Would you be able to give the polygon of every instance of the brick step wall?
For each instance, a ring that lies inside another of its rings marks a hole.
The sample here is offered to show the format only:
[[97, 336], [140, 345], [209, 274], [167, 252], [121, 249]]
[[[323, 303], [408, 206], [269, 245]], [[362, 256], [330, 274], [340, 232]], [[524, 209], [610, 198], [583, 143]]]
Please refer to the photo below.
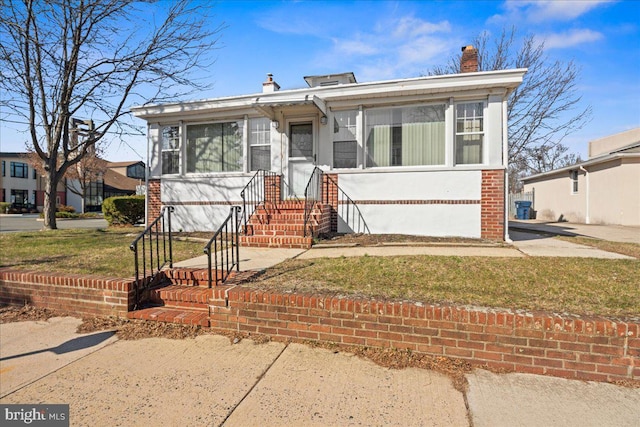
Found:
[[329, 231], [331, 226], [331, 210], [329, 206], [320, 204], [316, 206], [311, 214], [307, 225], [311, 231], [311, 236], [304, 236], [304, 202], [294, 201], [286, 201], [258, 207], [246, 227], [244, 236], [240, 237], [240, 245], [250, 247], [262, 247], [311, 248], [313, 241], [313, 236]]

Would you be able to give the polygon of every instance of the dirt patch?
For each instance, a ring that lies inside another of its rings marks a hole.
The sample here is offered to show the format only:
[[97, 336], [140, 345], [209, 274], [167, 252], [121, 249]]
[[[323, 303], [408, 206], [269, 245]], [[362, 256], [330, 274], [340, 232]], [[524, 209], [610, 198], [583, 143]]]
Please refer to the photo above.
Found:
[[210, 332], [198, 326], [173, 324], [171, 323], [130, 320], [113, 317], [95, 317], [93, 318], [85, 318], [82, 323], [77, 329], [77, 333], [89, 333], [108, 329], [115, 330], [119, 339], [126, 340], [135, 340], [147, 338], [158, 337], [173, 339], [179, 339], [194, 338], [199, 335]]
[[443, 244], [447, 243], [456, 244], [481, 244], [494, 245], [497, 243], [489, 240], [468, 238], [417, 236], [413, 235], [391, 234], [373, 234], [351, 233], [347, 234], [335, 233], [326, 233], [319, 236], [319, 240], [315, 244], [352, 244], [362, 246], [374, 246], [386, 244], [403, 243], [434, 243]]

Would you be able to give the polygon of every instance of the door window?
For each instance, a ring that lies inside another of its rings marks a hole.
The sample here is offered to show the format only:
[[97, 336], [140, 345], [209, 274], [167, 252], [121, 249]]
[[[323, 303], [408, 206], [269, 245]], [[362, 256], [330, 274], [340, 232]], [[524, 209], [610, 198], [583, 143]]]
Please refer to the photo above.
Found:
[[289, 156], [293, 158], [305, 158], [310, 161], [313, 161], [313, 142], [312, 123], [299, 123], [290, 125], [290, 143]]

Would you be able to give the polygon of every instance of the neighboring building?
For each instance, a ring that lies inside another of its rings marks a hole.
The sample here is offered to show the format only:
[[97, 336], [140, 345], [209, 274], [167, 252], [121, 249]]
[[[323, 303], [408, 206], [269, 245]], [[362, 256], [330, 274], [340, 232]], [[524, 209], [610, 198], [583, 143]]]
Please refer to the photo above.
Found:
[[[41, 211], [44, 203], [44, 178], [38, 175], [36, 171], [29, 163], [25, 153], [13, 153], [5, 152], [0, 154], [0, 158], [2, 167], [2, 173], [0, 179], [0, 185], [2, 188], [1, 201], [12, 203], [12, 208], [18, 211], [33, 211], [37, 210]], [[57, 205], [66, 204], [66, 195], [63, 182], [58, 187], [56, 198]]]
[[[101, 211], [103, 200], [109, 197], [135, 195], [137, 187], [144, 184], [145, 180], [145, 164], [141, 161], [111, 162], [99, 159], [102, 164], [99, 168], [105, 171], [100, 174], [100, 178], [90, 182], [86, 190], [84, 205], [84, 212]], [[77, 212], [82, 212], [82, 190], [78, 180], [69, 180], [67, 193], [69, 204], [75, 208]]]
[[[525, 69], [477, 72], [477, 50], [467, 46], [464, 50], [460, 74], [358, 83], [353, 73], [304, 77], [309, 88], [282, 90], [269, 74], [262, 93], [197, 101], [134, 107], [132, 112], [148, 122], [149, 146], [148, 219], [154, 218], [162, 205], [174, 205], [173, 227], [187, 231], [215, 230], [229, 211], [229, 205], [242, 205], [241, 191], [259, 169], [274, 172], [280, 178], [282, 198], [302, 195], [315, 166], [332, 175], [338, 185], [358, 206], [371, 232], [504, 239], [507, 155], [507, 101], [510, 94], [522, 81]], [[338, 231], [349, 232], [345, 218], [338, 218]]]
[[589, 142], [589, 159], [578, 164], [531, 176], [523, 179], [525, 193], [534, 191], [535, 198], [533, 207], [537, 214], [536, 218], [554, 221], [566, 221], [593, 224], [611, 224], [640, 226], [640, 128], [630, 130]]
[[[17, 211], [42, 211], [44, 203], [44, 177], [37, 174], [36, 170], [29, 164], [26, 153], [0, 153], [0, 157], [2, 165], [2, 175], [0, 179], [0, 184], [2, 188], [1, 201], [12, 203], [12, 207]], [[145, 183], [145, 164], [141, 161], [113, 162], [99, 160], [104, 163], [103, 167], [104, 171], [99, 179], [92, 181], [88, 187], [85, 202], [85, 211], [101, 211], [102, 201], [109, 197], [136, 194], [137, 187]], [[64, 178], [59, 184], [56, 199], [56, 205], [72, 205], [77, 212], [82, 212], [82, 197], [76, 193], [82, 193], [78, 181]]]

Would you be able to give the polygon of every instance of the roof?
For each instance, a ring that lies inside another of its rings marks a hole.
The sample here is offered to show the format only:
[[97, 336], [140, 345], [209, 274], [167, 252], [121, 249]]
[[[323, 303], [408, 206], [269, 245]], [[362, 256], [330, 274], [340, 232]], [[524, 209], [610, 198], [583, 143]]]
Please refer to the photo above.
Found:
[[136, 192], [136, 186], [140, 184], [140, 180], [127, 177], [121, 174], [110, 169], [106, 169], [103, 175], [103, 184], [108, 186], [114, 188], [122, 190], [129, 190], [132, 192]]
[[522, 81], [527, 69], [514, 69], [483, 72], [477, 72], [380, 81], [361, 83], [342, 84], [299, 89], [282, 90], [273, 92], [182, 102], [136, 106], [130, 108], [134, 115], [141, 118], [174, 119], [213, 112], [227, 112], [252, 110], [261, 115], [265, 113], [258, 108], [264, 104], [272, 106], [286, 104], [294, 105], [310, 101], [317, 106], [327, 102], [354, 101], [365, 104], [379, 102], [392, 97], [421, 97], [441, 94], [445, 96], [459, 92], [468, 92], [476, 90], [489, 91], [501, 90], [505, 94], [515, 89]]
[[636, 158], [640, 159], [640, 141], [612, 151], [609, 153], [581, 162], [572, 165], [557, 169], [529, 176], [521, 179], [521, 181], [525, 182], [547, 177], [577, 169], [595, 165], [618, 159], [627, 158]]
[[141, 163], [144, 163], [141, 161], [127, 161], [113, 162], [107, 161], [107, 167], [111, 168], [118, 167], [124, 167], [133, 165]]

